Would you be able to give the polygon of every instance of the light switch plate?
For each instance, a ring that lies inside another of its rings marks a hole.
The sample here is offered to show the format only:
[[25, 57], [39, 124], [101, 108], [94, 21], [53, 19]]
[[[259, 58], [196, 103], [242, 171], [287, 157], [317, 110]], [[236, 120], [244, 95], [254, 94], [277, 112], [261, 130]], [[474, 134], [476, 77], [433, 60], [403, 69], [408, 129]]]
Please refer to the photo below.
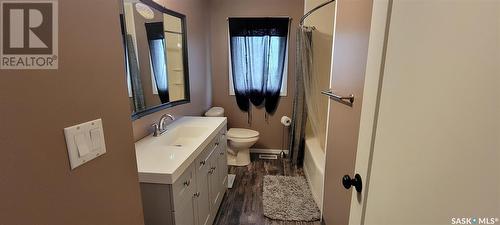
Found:
[[106, 151], [103, 128], [101, 118], [96, 120], [87, 122], [70, 127], [64, 128], [64, 132], [66, 141], [71, 169], [74, 169], [79, 166], [107, 152]]

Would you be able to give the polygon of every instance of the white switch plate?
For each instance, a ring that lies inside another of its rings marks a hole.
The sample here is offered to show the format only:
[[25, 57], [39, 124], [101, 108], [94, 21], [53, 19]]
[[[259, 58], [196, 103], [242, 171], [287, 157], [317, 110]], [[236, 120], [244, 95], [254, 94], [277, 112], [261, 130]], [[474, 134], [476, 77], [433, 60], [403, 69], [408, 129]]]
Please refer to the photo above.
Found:
[[87, 122], [70, 127], [64, 128], [64, 132], [67, 146], [71, 169], [74, 169], [79, 166], [107, 152], [106, 151], [103, 128], [101, 118], [96, 120]]

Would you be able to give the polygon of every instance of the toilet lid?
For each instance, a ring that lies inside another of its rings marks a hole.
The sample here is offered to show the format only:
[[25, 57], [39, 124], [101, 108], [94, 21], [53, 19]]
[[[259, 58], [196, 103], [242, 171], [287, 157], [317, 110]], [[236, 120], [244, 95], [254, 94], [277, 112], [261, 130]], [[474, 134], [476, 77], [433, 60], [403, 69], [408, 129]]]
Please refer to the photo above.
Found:
[[227, 132], [227, 136], [231, 138], [251, 138], [259, 136], [259, 132], [253, 130], [240, 128], [232, 128]]
[[210, 117], [219, 117], [224, 116], [224, 108], [220, 107], [213, 107], [209, 109], [205, 114], [205, 116]]

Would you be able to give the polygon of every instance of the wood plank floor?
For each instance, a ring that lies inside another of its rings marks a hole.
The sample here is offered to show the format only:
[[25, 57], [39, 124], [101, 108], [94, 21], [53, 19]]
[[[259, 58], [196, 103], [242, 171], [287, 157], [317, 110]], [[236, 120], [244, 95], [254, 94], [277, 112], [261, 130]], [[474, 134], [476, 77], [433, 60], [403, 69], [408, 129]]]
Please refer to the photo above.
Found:
[[263, 184], [263, 179], [265, 175], [281, 175], [290, 176], [303, 175], [302, 169], [297, 169], [291, 166], [289, 162], [281, 159], [273, 160], [258, 159], [258, 154], [251, 154], [252, 163], [245, 167], [237, 167], [229, 166], [229, 174], [236, 174], [236, 178], [232, 189], [228, 189], [217, 215], [215, 219], [214, 225], [235, 225], [239, 224], [246, 225], [320, 225], [320, 221], [314, 222], [305, 222], [283, 221], [273, 220], [266, 218], [263, 214], [262, 194]]

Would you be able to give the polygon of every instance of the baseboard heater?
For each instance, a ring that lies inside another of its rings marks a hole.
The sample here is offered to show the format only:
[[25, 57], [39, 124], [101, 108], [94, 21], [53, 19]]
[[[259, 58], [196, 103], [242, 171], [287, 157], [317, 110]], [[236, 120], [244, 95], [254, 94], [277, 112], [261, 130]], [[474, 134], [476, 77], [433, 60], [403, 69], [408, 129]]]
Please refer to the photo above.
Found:
[[278, 159], [278, 156], [277, 155], [269, 154], [259, 154], [259, 159], [263, 159], [274, 160]]

